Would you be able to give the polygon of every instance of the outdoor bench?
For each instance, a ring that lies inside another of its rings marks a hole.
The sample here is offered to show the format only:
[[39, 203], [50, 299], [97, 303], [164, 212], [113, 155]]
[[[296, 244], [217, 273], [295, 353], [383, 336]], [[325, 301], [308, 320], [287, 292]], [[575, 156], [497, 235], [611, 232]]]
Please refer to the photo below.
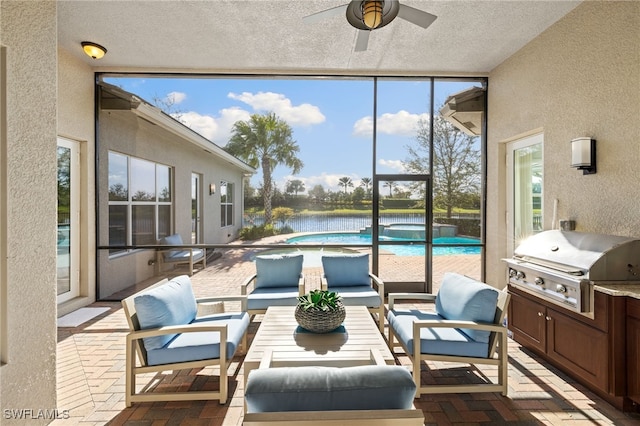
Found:
[[363, 425], [371, 426], [394, 425], [421, 426], [424, 422], [423, 413], [412, 405], [416, 387], [411, 375], [404, 367], [396, 365], [386, 365], [379, 352], [372, 351], [372, 360], [376, 364], [344, 367], [310, 366], [286, 366], [295, 365], [295, 361], [277, 360], [280, 366], [271, 369], [272, 351], [267, 350], [259, 368], [250, 372], [245, 390], [245, 403], [246, 411], [243, 424], [247, 426], [286, 425]]

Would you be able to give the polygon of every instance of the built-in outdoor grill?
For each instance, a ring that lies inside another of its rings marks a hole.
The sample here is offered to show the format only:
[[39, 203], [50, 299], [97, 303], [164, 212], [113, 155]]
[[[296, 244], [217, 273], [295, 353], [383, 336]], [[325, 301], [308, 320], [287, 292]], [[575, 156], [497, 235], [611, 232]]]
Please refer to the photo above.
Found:
[[516, 249], [512, 258], [504, 259], [508, 266], [508, 282], [514, 287], [571, 310], [592, 317], [594, 300], [594, 285], [603, 284], [622, 284], [640, 281], [640, 239], [617, 236], [555, 230], [537, 233], [523, 241]]

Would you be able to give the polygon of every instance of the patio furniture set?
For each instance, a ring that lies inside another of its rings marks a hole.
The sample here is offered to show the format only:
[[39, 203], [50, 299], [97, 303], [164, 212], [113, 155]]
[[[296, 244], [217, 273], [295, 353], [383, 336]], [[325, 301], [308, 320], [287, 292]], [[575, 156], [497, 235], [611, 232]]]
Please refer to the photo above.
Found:
[[[255, 273], [241, 285], [241, 295], [201, 299], [195, 299], [189, 277], [185, 275], [158, 283], [122, 301], [131, 331], [126, 340], [126, 405], [131, 407], [132, 402], [217, 399], [224, 404], [228, 397], [227, 370], [235, 353], [246, 352], [243, 363], [245, 383], [245, 425], [295, 424], [324, 425], [346, 424], [359, 425], [423, 425], [423, 412], [414, 408], [413, 399], [425, 393], [474, 392], [507, 392], [507, 330], [502, 323], [510, 295], [488, 285], [455, 273], [445, 273], [438, 295], [414, 294], [389, 294], [388, 341], [384, 340], [384, 283], [369, 271], [368, 255], [341, 254], [323, 258], [322, 288], [340, 292], [347, 313], [343, 324], [333, 331], [317, 334], [299, 327], [293, 314], [299, 297], [304, 294], [304, 277], [302, 273], [302, 256], [257, 256]], [[137, 392], [135, 375], [149, 372], [201, 368], [211, 365], [219, 366], [220, 382], [218, 391], [161, 392], [145, 388]], [[481, 380], [473, 384], [421, 385], [421, 364], [424, 359], [469, 364], [491, 364], [498, 368], [497, 384], [480, 373]], [[240, 301], [240, 310], [198, 316], [198, 303]], [[402, 299], [434, 302], [435, 311], [431, 312], [397, 306]], [[405, 367], [396, 365], [393, 350], [399, 345], [412, 361], [413, 376]], [[257, 333], [247, 348], [247, 330], [253, 314], [263, 314]]]

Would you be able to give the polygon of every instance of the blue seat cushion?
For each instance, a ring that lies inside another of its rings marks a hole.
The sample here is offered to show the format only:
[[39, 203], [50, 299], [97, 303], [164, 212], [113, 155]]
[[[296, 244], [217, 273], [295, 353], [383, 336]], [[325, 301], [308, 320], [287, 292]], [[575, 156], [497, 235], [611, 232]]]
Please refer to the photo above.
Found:
[[[425, 354], [446, 355], [487, 358], [489, 350], [488, 343], [475, 341], [465, 333], [456, 328], [422, 328], [420, 335], [420, 353]], [[413, 309], [394, 309], [389, 312], [387, 316], [390, 327], [400, 342], [406, 347], [411, 355], [414, 351], [413, 322], [423, 320], [443, 320], [444, 318], [437, 314]]]
[[164, 253], [163, 261], [168, 263], [173, 262], [188, 262], [193, 255], [193, 261], [197, 261], [203, 258], [205, 254], [205, 250], [201, 249], [192, 249], [191, 251], [187, 250], [176, 250]]
[[[446, 319], [470, 321], [490, 324], [494, 323], [498, 297], [498, 293], [496, 289], [484, 283], [456, 273], [445, 273], [435, 300], [436, 312]], [[461, 329], [475, 341], [488, 343], [490, 335], [490, 331]]]
[[278, 287], [256, 288], [247, 297], [247, 309], [252, 310], [261, 310], [266, 309], [270, 306], [296, 306], [298, 302], [297, 298], [299, 294], [297, 284], [296, 287]]
[[328, 288], [339, 286], [343, 287], [348, 286], [354, 286], [371, 285], [371, 280], [369, 276], [369, 254], [342, 254], [340, 255], [327, 255], [321, 257], [322, 265]]
[[245, 399], [248, 413], [295, 411], [356, 410], [391, 409], [409, 409], [413, 407], [416, 386], [410, 373], [402, 366], [380, 365], [369, 365], [342, 368], [311, 366], [256, 369], [250, 372], [245, 392]]
[[379, 293], [373, 289], [370, 285], [363, 285], [359, 286], [339, 286], [331, 287], [331, 290], [338, 293], [342, 298], [343, 304], [346, 306], [354, 306], [379, 307], [382, 302]]
[[256, 277], [255, 288], [276, 287], [297, 287], [302, 272], [303, 258], [302, 254], [294, 255], [266, 255], [256, 256], [255, 260], [257, 277]]
[[[220, 358], [220, 332], [190, 332], [178, 334], [162, 348], [147, 351], [148, 365], [159, 365], [182, 362]], [[191, 323], [218, 325], [227, 325], [227, 337], [226, 354], [227, 360], [233, 357], [249, 324], [249, 315], [244, 311], [243, 313], [224, 313], [205, 316], [194, 319]]]
[[[188, 324], [196, 317], [197, 307], [190, 280], [188, 276], [182, 275], [171, 280], [159, 286], [146, 291], [134, 298], [134, 304], [141, 330], [166, 326]], [[144, 345], [147, 351], [161, 348], [174, 338], [175, 334], [166, 335], [143, 338]]]

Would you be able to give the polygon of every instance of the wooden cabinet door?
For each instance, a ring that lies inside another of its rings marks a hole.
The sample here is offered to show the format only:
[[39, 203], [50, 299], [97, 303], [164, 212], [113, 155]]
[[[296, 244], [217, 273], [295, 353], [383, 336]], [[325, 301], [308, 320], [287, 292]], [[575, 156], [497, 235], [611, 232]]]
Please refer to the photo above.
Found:
[[513, 333], [513, 339], [517, 342], [526, 347], [536, 349], [544, 353], [546, 349], [546, 343], [545, 316], [546, 308], [542, 305], [534, 302], [524, 297], [512, 292], [508, 312], [508, 327]]
[[609, 362], [609, 341], [606, 333], [584, 324], [554, 310], [549, 308], [545, 318], [547, 325], [547, 355], [557, 363], [563, 366], [574, 375], [582, 378], [602, 390], [608, 392], [609, 378], [608, 366]]
[[627, 389], [628, 397], [637, 403], [640, 403], [640, 300], [629, 298], [627, 301], [626, 337], [627, 347]]

